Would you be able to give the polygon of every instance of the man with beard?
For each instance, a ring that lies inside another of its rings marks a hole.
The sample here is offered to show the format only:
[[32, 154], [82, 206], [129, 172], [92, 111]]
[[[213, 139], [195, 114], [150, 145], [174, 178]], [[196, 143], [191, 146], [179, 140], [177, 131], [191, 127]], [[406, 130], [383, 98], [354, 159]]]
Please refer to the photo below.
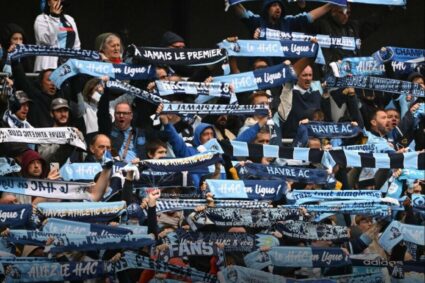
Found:
[[213, 129], [215, 133], [216, 138], [220, 141], [224, 139], [225, 140], [233, 140], [236, 138], [234, 134], [228, 129], [227, 128], [228, 119], [228, 115], [222, 115], [218, 116], [214, 115], [209, 115], [202, 119], [203, 123], [208, 123], [213, 125]]
[[[38, 151], [41, 156], [45, 159], [47, 163], [57, 162], [62, 166], [70, 156], [75, 149], [73, 146], [66, 144], [61, 145], [59, 144], [42, 144], [38, 146]], [[69, 112], [70, 108], [66, 99], [61, 98], [57, 98], [52, 101], [50, 114], [54, 121], [53, 127], [64, 127], [69, 126]], [[84, 138], [81, 132], [77, 128], [77, 132], [81, 140], [84, 141]]]

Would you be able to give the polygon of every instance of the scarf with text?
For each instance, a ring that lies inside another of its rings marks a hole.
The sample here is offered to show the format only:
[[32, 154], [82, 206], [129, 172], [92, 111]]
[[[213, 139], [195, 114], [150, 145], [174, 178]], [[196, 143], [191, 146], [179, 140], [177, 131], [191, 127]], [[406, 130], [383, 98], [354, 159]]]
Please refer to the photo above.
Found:
[[74, 59], [70, 59], [64, 64], [58, 67], [50, 76], [50, 80], [54, 83], [57, 88], [60, 88], [63, 82], [69, 78], [80, 74], [84, 74], [96, 77], [108, 76], [109, 78], [121, 80], [146, 80], [155, 78], [155, 68], [150, 65], [146, 66], [127, 64], [115, 64], [103, 62], [86, 61]]
[[359, 38], [349, 37], [332, 37], [328, 35], [323, 35], [319, 34], [313, 35], [309, 35], [304, 33], [294, 32], [290, 33], [272, 29], [266, 28], [260, 28], [260, 34], [259, 39], [274, 40], [287, 40], [302, 41], [306, 41], [310, 42], [314, 38], [316, 38], [320, 47], [325, 48], [340, 48], [346, 50], [359, 50], [361, 45], [361, 41]]
[[404, 93], [419, 97], [425, 97], [425, 90], [418, 84], [407, 81], [403, 81], [392, 79], [375, 77], [367, 76], [351, 76], [340, 78], [329, 76], [326, 81], [328, 87], [344, 88], [349, 87], [378, 91], [401, 94]]
[[272, 247], [270, 251], [265, 252], [257, 251], [250, 253], [244, 257], [244, 261], [247, 267], [260, 270], [268, 266], [295, 267], [337, 267], [351, 264], [351, 262], [348, 255], [344, 254], [343, 250], [339, 248], [321, 248], [299, 247], [284, 247], [281, 246], [277, 247]]
[[349, 239], [349, 229], [344, 226], [329, 225], [320, 223], [318, 224], [307, 222], [289, 220], [282, 223], [276, 223], [276, 228], [283, 236], [294, 239], [309, 240], [322, 240], [326, 241], [339, 240], [343, 240], [345, 241]]
[[245, 163], [245, 166], [236, 166], [237, 171], [239, 176], [243, 179], [245, 178], [249, 179], [256, 178], [265, 178], [276, 177], [280, 179], [286, 180], [290, 180], [296, 182], [308, 183], [323, 184], [328, 184], [328, 174], [327, 170], [321, 169], [306, 168], [296, 167], [280, 166], [272, 165], [267, 165], [252, 163]]
[[74, 202], [52, 203], [39, 203], [36, 208], [38, 214], [45, 218], [49, 218], [53, 217], [72, 220], [92, 222], [106, 222], [121, 215], [125, 210], [126, 205], [125, 201], [120, 201], [116, 202]]
[[22, 44], [20, 45], [16, 45], [15, 49], [10, 53], [8, 55], [11, 60], [15, 60], [21, 58], [29, 56], [51, 56], [67, 58], [71, 58], [83, 60], [89, 60], [100, 61], [101, 59], [99, 52], [90, 50], [86, 50], [69, 48], [62, 48], [43, 45], [38, 45]]
[[272, 200], [276, 201], [281, 199], [285, 193], [286, 189], [286, 183], [282, 181], [278, 180], [223, 180], [207, 179], [206, 181], [209, 191], [214, 195], [214, 199], [239, 199], [262, 200]]
[[[335, 77], [344, 77], [348, 75], [373, 76], [380, 76], [386, 74], [384, 64], [376, 65], [376, 60], [372, 57], [350, 57], [348, 58], [344, 58], [340, 61], [330, 63], [333, 73]], [[425, 65], [422, 63], [410, 63], [406, 62], [392, 61], [391, 63], [391, 67], [394, 73], [398, 76], [407, 75], [418, 70]]]
[[75, 180], [88, 180], [92, 181], [96, 175], [98, 173], [102, 171], [102, 167], [100, 163], [97, 162], [93, 163], [89, 163], [85, 162], [87, 163], [67, 163], [63, 165], [60, 169], [60, 174], [62, 178], [66, 181]]
[[207, 166], [212, 165], [220, 161], [220, 157], [217, 153], [213, 152], [204, 152], [192, 156], [183, 158], [148, 160], [144, 160], [140, 162], [141, 165], [146, 167], [154, 171], [172, 172], [193, 171], [199, 169], [205, 168]]
[[49, 218], [43, 226], [43, 232], [51, 233], [66, 234], [71, 234], [92, 236], [97, 235], [101, 236], [114, 234], [115, 235], [122, 235], [131, 234], [134, 232], [132, 230], [122, 227], [118, 227], [107, 225], [81, 222], [77, 221], [72, 221], [54, 218]]
[[173, 243], [167, 244], [168, 248], [164, 250], [160, 251], [158, 258], [162, 260], [167, 261], [172, 258], [176, 257], [180, 258], [190, 256], [221, 256], [222, 252], [215, 243], [199, 242], [181, 242], [179, 243]]
[[[206, 199], [178, 199], [174, 198], [168, 199], [162, 198], [157, 201], [156, 210], [158, 212], [172, 211], [181, 210], [193, 210], [197, 207], [202, 205], [203, 206], [207, 205], [208, 203]], [[265, 201], [259, 201], [237, 200], [216, 200], [214, 203], [215, 207], [222, 208], [233, 208], [237, 207], [244, 208], [263, 208], [269, 206], [269, 202]]]
[[0, 143], [7, 142], [29, 143], [36, 144], [69, 144], [80, 148], [86, 151], [86, 146], [85, 142], [81, 140], [77, 133], [75, 128], [67, 127], [56, 127], [52, 128], [20, 128], [22, 129], [14, 128], [0, 128]]
[[375, 59], [377, 63], [381, 64], [390, 61], [394, 61], [405, 62], [414, 59], [422, 57], [425, 57], [425, 49], [414, 49], [410, 48], [392, 47], [384, 47], [371, 55]]
[[294, 201], [297, 205], [306, 203], [311, 202], [315, 202], [327, 200], [354, 200], [352, 199], [361, 200], [378, 200], [382, 198], [382, 194], [380, 191], [364, 190], [294, 190], [286, 195], [288, 201], [290, 202]]
[[208, 208], [205, 210], [200, 212], [196, 212], [188, 217], [187, 220], [193, 231], [195, 231], [199, 228], [196, 226], [212, 225], [229, 227], [232, 226], [241, 226], [263, 228], [270, 227], [278, 221], [282, 221], [291, 218], [298, 218], [301, 214], [298, 208], [261, 208], [255, 209], [233, 208]]
[[135, 45], [130, 45], [126, 50], [125, 58], [137, 59], [157, 65], [189, 65], [193, 66], [212, 65], [227, 59], [227, 55], [226, 50], [221, 48], [209, 49], [169, 48], [136, 47]]
[[302, 131], [302, 129], [306, 129], [308, 137], [327, 138], [351, 138], [357, 136], [361, 132], [361, 128], [357, 126], [354, 126], [350, 123], [348, 123], [319, 122], [311, 121], [310, 123], [304, 124], [299, 125], [298, 131]]
[[156, 244], [152, 236], [146, 235], [114, 235], [114, 234], [99, 236], [86, 236], [69, 234], [65, 236], [55, 236], [53, 243], [45, 247], [45, 252], [54, 254], [67, 251], [92, 251], [116, 249], [135, 249]]
[[257, 90], [261, 90], [268, 89], [275, 87], [280, 86], [288, 82], [292, 82], [296, 81], [297, 77], [294, 70], [290, 65], [279, 64], [273, 66], [253, 71], [230, 75], [213, 77], [213, 82], [218, 82], [229, 83], [233, 84], [235, 93], [246, 92]]
[[192, 243], [199, 242], [203, 242], [211, 244], [216, 243], [220, 243], [224, 244], [224, 252], [251, 252], [263, 246], [279, 246], [279, 240], [275, 237], [271, 235], [265, 234], [256, 234], [254, 235], [246, 233], [215, 232], [187, 232], [181, 229], [177, 231], [177, 242], [188, 242]]
[[223, 140], [219, 142], [223, 151], [227, 155], [235, 157], [243, 157], [260, 158], [265, 157], [291, 159], [311, 162], [315, 163], [334, 164], [338, 164], [342, 166], [351, 167], [381, 168], [396, 169], [414, 169], [425, 170], [425, 153], [421, 152], [393, 153], [369, 153], [347, 150], [335, 150], [323, 151], [319, 149], [314, 149], [294, 147], [281, 147], [274, 145], [270, 145], [250, 144], [245, 142], [235, 141], [227, 141]]
[[91, 198], [88, 192], [90, 188], [90, 184], [86, 183], [77, 183], [71, 182], [36, 179], [29, 179], [9, 177], [0, 177], [0, 191], [23, 195], [50, 198], [74, 200], [90, 200]]
[[0, 227], [18, 228], [25, 227], [32, 227], [32, 206], [29, 204], [0, 204]]
[[203, 82], [181, 81], [170, 81], [156, 80], [155, 83], [158, 92], [160, 96], [164, 96], [176, 94], [185, 94], [198, 96], [199, 95], [204, 95], [218, 97], [223, 97], [230, 98], [232, 94], [229, 83], [207, 83]]
[[316, 62], [323, 65], [325, 62], [320, 46], [316, 43], [305, 41], [277, 40], [238, 40], [235, 42], [231, 42], [224, 40], [217, 45], [221, 48], [225, 48], [229, 56], [238, 57], [273, 57], [296, 58], [316, 58]]
[[[0, 157], [0, 176], [3, 176], [12, 173], [16, 173], [21, 171], [21, 167], [17, 164], [13, 158]], [[0, 188], [1, 190], [1, 186]]]
[[264, 116], [268, 115], [269, 111], [268, 106], [264, 105], [242, 105], [220, 104], [196, 104], [184, 103], [180, 104], [174, 103], [168, 103], [163, 105], [163, 109], [161, 113], [166, 114], [174, 114], [178, 115], [185, 114], [210, 115], [227, 115], [250, 116], [255, 115]]
[[20, 119], [14, 114], [9, 110], [6, 110], [4, 113], [3, 117], [3, 121], [8, 124], [10, 128], [33, 128], [33, 126], [26, 120], [22, 120]]
[[401, 240], [424, 246], [425, 244], [425, 227], [416, 225], [405, 224], [398, 221], [392, 221], [388, 227], [384, 231], [379, 239], [379, 243], [381, 247], [390, 253], [394, 246], [398, 244]]
[[9, 235], [8, 233], [7, 241], [11, 242], [15, 244], [30, 245], [40, 246], [44, 246], [46, 245], [46, 241], [51, 237], [55, 237], [66, 236], [66, 234], [60, 233], [55, 233], [27, 230], [10, 230]]

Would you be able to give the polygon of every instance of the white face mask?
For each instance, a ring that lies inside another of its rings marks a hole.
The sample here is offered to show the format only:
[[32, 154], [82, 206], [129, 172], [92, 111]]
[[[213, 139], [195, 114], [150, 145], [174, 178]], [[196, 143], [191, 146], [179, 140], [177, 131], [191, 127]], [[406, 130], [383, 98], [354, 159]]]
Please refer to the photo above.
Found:
[[97, 103], [98, 103], [101, 97], [101, 94], [99, 92], [95, 91], [92, 95], [91, 99]]

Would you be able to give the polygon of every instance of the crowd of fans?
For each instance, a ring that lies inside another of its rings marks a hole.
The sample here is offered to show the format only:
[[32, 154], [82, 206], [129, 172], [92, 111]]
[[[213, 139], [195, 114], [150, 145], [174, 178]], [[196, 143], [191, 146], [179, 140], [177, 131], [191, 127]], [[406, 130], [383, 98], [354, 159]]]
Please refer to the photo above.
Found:
[[[154, 260], [170, 243], [170, 236], [190, 231], [194, 215], [215, 207], [217, 201], [209, 191], [206, 180], [244, 179], [233, 170], [250, 163], [316, 169], [327, 169], [324, 164], [292, 159], [252, 156], [241, 158], [223, 154], [221, 161], [205, 171], [153, 172], [143, 167], [143, 160], [152, 160], [191, 157], [203, 151], [201, 146], [212, 140], [245, 142], [249, 144], [300, 147], [329, 151], [352, 145], [381, 144], [386, 154], [421, 152], [425, 149], [425, 119], [423, 113], [424, 98], [405, 93], [392, 93], [354, 88], [328, 88], [324, 80], [332, 71], [328, 64], [350, 57], [360, 57], [362, 50], [323, 49], [326, 65], [317, 65], [309, 58], [294, 59], [255, 57], [248, 60], [251, 71], [263, 69], [276, 64], [292, 65], [298, 80], [273, 88], [248, 92], [236, 92], [238, 104], [266, 105], [270, 114], [247, 117], [230, 115], [179, 115], [162, 113], [163, 104], [155, 105], [127, 93], [106, 87], [106, 83], [113, 79], [107, 76], [95, 77], [80, 75], [70, 78], [58, 89], [50, 78], [53, 71], [65, 62], [67, 58], [48, 56], [27, 57], [8, 62], [7, 56], [20, 44], [30, 44], [18, 23], [8, 23], [1, 31], [1, 67], [4, 72], [0, 106], [1, 128], [18, 128], [22, 129], [72, 127], [87, 146], [86, 151], [68, 144], [30, 144], [23, 142], [5, 142], [0, 144], [0, 157], [21, 167], [19, 172], [10, 173], [0, 178], [17, 177], [55, 181], [63, 180], [61, 167], [76, 163], [98, 163], [100, 169], [94, 175], [88, 190], [90, 202], [125, 201], [127, 207], [139, 211], [132, 217], [117, 217], [99, 223], [117, 226], [124, 224], [147, 226], [147, 234], [152, 234], [155, 241], [151, 248], [66, 252], [55, 255], [55, 260], [61, 262], [100, 260], [116, 263], [130, 250]], [[300, 207], [300, 217], [305, 223], [328, 224], [347, 227], [350, 237], [344, 240], [308, 240], [286, 236], [277, 229], [278, 221], [266, 228], [235, 226], [205, 225], [196, 231], [205, 233], [221, 233], [268, 234], [278, 239], [278, 246], [341, 248], [348, 254], [374, 254], [388, 261], [420, 262], [425, 256], [423, 245], [402, 241], [389, 252], [380, 246], [379, 237], [394, 220], [424, 228], [423, 212], [416, 211], [411, 201], [413, 195], [423, 195], [425, 184], [423, 175], [420, 179], [401, 180], [400, 207], [385, 218], [355, 213], [337, 213], [318, 222], [313, 221], [315, 213]], [[232, 5], [229, 12], [240, 18], [255, 39], [259, 38], [259, 28], [268, 28], [288, 32], [301, 32], [339, 37], [343, 36], [364, 39], [379, 25], [379, 17], [355, 20], [350, 17], [350, 7], [325, 4], [313, 10], [296, 15], [287, 15], [281, 0], [265, 0], [257, 15], [240, 4]], [[335, 181], [329, 186], [312, 182], [278, 178], [289, 193], [293, 190], [381, 190], [385, 197], [386, 189], [405, 172], [403, 168], [359, 168], [338, 164], [327, 173]], [[34, 21], [35, 45], [80, 49], [79, 26], [70, 15], [65, 14], [60, 0], [48, 0], [43, 11]], [[217, 64], [205, 66], [156, 65], [156, 79], [151, 81], [129, 81], [133, 85], [156, 95], [156, 81], [176, 81], [213, 82], [221, 66]], [[192, 267], [214, 276], [223, 269], [232, 265], [245, 266], [244, 252], [224, 252], [224, 262], [217, 256], [191, 256], [170, 258], [167, 263], [183, 267]], [[191, 278], [145, 268], [100, 275], [92, 282], [157, 282], [151, 280], [177, 280], [172, 282], [197, 282]], [[293, 279], [317, 278], [362, 273], [354, 267], [292, 267], [262, 268], [267, 272]], [[50, 257], [46, 247], [52, 244], [54, 235], [40, 245], [18, 244], [8, 241], [12, 228], [1, 224], [0, 252], [18, 257]], [[344, 139], [324, 138], [303, 135], [301, 126], [312, 122], [348, 123], [360, 129], [356, 136]], [[95, 37], [93, 50], [100, 52], [102, 61], [117, 64], [124, 63], [125, 48], [118, 34], [107, 32]], [[39, 204], [47, 202], [63, 202], [68, 200], [10, 193], [0, 180], [0, 209], [7, 205], [30, 204], [36, 209]], [[206, 205], [190, 209], [175, 209], [165, 212], [156, 212], [156, 205], [164, 197], [185, 199], [188, 194], [202, 196]], [[386, 65], [383, 77], [416, 83], [425, 89], [423, 69], [418, 63], [418, 69], [398, 77]], [[158, 48], [187, 48], [184, 38], [169, 30], [158, 39]], [[176, 94], [165, 97], [173, 103], [194, 103], [194, 96]], [[270, 208], [290, 204], [289, 195], [283, 195], [270, 203]], [[240, 73], [237, 57], [229, 57], [231, 74]], [[276, 180], [275, 176], [251, 174], [249, 180]], [[28, 230], [41, 230], [45, 222], [40, 222], [37, 227], [19, 227]], [[0, 268], [0, 276], [7, 279], [14, 276]], [[265, 244], [257, 248], [264, 252], [271, 251], [272, 246]], [[25, 74], [30, 72], [39, 72], [36, 81]], [[224, 98], [210, 100], [217, 104], [228, 104]], [[392, 277], [385, 267], [375, 269], [383, 270], [387, 280]], [[228, 42], [237, 42], [237, 35], [229, 35]], [[305, 3], [299, 0], [298, 5], [305, 10]], [[224, 244], [216, 243], [219, 248], [226, 250]], [[107, 157], [111, 154], [114, 166]], [[391, 46], [390, 40], [382, 46]]]

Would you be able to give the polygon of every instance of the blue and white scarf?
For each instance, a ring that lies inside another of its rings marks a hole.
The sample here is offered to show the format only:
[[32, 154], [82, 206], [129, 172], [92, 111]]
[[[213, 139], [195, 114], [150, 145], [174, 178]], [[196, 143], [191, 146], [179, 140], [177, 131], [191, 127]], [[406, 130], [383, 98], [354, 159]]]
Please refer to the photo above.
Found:
[[56, 87], [60, 88], [63, 82], [69, 78], [80, 74], [84, 74], [97, 77], [107, 76], [112, 79], [125, 80], [146, 80], [155, 78], [155, 68], [150, 65], [146, 66], [126, 64], [115, 64], [103, 62], [85, 61], [74, 59], [70, 59], [64, 64], [60, 66], [50, 75], [50, 79], [54, 83]]
[[67, 251], [95, 251], [99, 250], [122, 249], [135, 249], [156, 244], [152, 236], [146, 235], [115, 235], [113, 234], [101, 236], [85, 236], [69, 234], [65, 236], [55, 236], [53, 243], [45, 248], [45, 252], [53, 253], [54, 254]]
[[318, 224], [308, 222], [288, 220], [281, 223], [277, 223], [276, 228], [283, 236], [294, 239], [311, 240], [323, 240], [327, 241], [340, 240], [344, 240], [344, 241], [349, 239], [349, 229], [344, 226], [329, 225], [320, 223]]
[[202, 82], [180, 81], [170, 81], [156, 80], [155, 83], [158, 92], [160, 96], [164, 96], [176, 94], [185, 94], [198, 96], [199, 95], [204, 95], [218, 97], [224, 97], [231, 98], [230, 84], [226, 83], [206, 83]]
[[425, 227], [423, 226], [405, 224], [398, 221], [392, 221], [386, 229], [379, 239], [380, 246], [390, 253], [394, 246], [398, 244], [402, 240], [424, 246], [425, 244]]
[[321, 248], [299, 247], [273, 247], [269, 252], [256, 251], [249, 254], [244, 257], [244, 260], [247, 267], [260, 270], [268, 266], [297, 267], [334, 267], [347, 265], [351, 264], [351, 262], [348, 255], [344, 254], [343, 250], [339, 248]]
[[60, 174], [62, 178], [66, 181], [75, 180], [88, 180], [93, 181], [96, 174], [102, 171], [102, 168], [100, 163], [96, 162], [94, 163], [67, 163], [63, 165], [60, 169]]
[[425, 49], [414, 49], [410, 48], [392, 47], [383, 47], [372, 55], [376, 62], [380, 64], [390, 61], [394, 61], [405, 62], [414, 59], [422, 57], [425, 57]]
[[213, 82], [218, 82], [229, 83], [233, 84], [236, 93], [245, 92], [268, 89], [279, 86], [288, 82], [295, 82], [297, 77], [292, 67], [287, 65], [280, 64], [258, 70], [225, 76], [213, 77]]
[[45, 45], [41, 45], [19, 44], [21, 45], [16, 45], [15, 49], [7, 56], [12, 60], [16, 60], [24, 57], [31, 56], [53, 56], [58, 57], [71, 58], [83, 60], [89, 60], [100, 61], [101, 59], [99, 52], [90, 50], [86, 50], [69, 48], [64, 48], [54, 47]]
[[[0, 157], [0, 176], [3, 176], [12, 173], [16, 173], [21, 171], [21, 167], [17, 164], [13, 158]], [[1, 177], [0, 179], [1, 181]], [[1, 186], [0, 188], [1, 190]]]
[[47, 198], [74, 200], [90, 200], [91, 197], [88, 191], [90, 188], [90, 184], [48, 180], [38, 179], [29, 179], [10, 177], [0, 177], [0, 191], [30, 196], [37, 196]]
[[232, 283], [241, 282], [263, 282], [274, 283], [289, 282], [289, 280], [282, 276], [276, 275], [271, 273], [240, 266], [234, 265], [230, 265], [218, 272], [218, 278], [220, 282], [228, 282]]
[[86, 151], [86, 146], [85, 142], [81, 140], [77, 133], [75, 128], [67, 127], [54, 127], [52, 128], [0, 128], [0, 143], [7, 142], [29, 143], [34, 144], [69, 144], [80, 148]]
[[[311, 205], [312, 204], [305, 205], [301, 205], [309, 212], [313, 212], [322, 214], [333, 213], [331, 214], [339, 213], [343, 213], [364, 215], [368, 215], [376, 217], [385, 217], [391, 214], [390, 208], [389, 206], [380, 204], [376, 202], [370, 201], [360, 201], [353, 202], [345, 201], [345, 203], [339, 203]], [[278, 207], [282, 208], [289, 209], [294, 209], [299, 208], [299, 205], [284, 205]]]
[[406, 169], [403, 169], [400, 176], [397, 178], [400, 180], [417, 180], [415, 179], [421, 180], [425, 179], [425, 170]]
[[419, 210], [425, 210], [425, 195], [416, 194], [412, 194], [412, 204], [413, 208], [415, 208]]
[[44, 246], [46, 245], [46, 241], [51, 237], [54, 238], [52, 237], [66, 236], [66, 234], [60, 233], [53, 233], [37, 231], [27, 230], [10, 230], [10, 233], [8, 234], [7, 241], [11, 242], [15, 244], [29, 245]]
[[117, 202], [74, 202], [52, 203], [39, 203], [36, 208], [38, 213], [42, 216], [46, 218], [54, 217], [64, 219], [77, 220], [91, 222], [105, 222], [110, 220], [116, 217], [121, 215], [125, 210], [126, 205], [125, 201], [119, 201]]
[[2, 120], [9, 125], [9, 128], [33, 128], [33, 126], [26, 120], [22, 120], [20, 119], [14, 114], [9, 110], [6, 110], [4, 113]]
[[288, 201], [295, 201], [295, 205], [304, 204], [310, 202], [314, 202], [328, 200], [379, 200], [382, 198], [382, 194], [380, 191], [364, 190], [294, 190], [286, 195]]
[[286, 190], [286, 184], [284, 181], [276, 180], [221, 180], [207, 179], [206, 181], [209, 191], [213, 194], [215, 199], [239, 199], [262, 200], [276, 200], [274, 201], [281, 200]]
[[178, 243], [172, 243], [168, 244], [168, 248], [165, 250], [160, 252], [158, 258], [162, 260], [167, 261], [171, 258], [178, 258], [190, 256], [218, 256], [222, 254], [222, 253], [216, 245], [216, 243], [198, 242], [182, 242]]
[[242, 226], [262, 228], [271, 227], [275, 222], [286, 220], [290, 218], [298, 218], [300, 214], [299, 208], [263, 208], [255, 209], [233, 208], [208, 208], [204, 211], [198, 212], [186, 219], [191, 226], [192, 230], [196, 231], [198, 225], [212, 225], [229, 227], [230, 226]]
[[177, 114], [175, 115], [184, 114], [211, 115], [228, 115], [249, 116], [256, 115], [263, 116], [267, 116], [269, 111], [268, 106], [264, 105], [249, 105], [209, 104], [196, 104], [184, 103], [180, 104], [174, 103], [168, 103], [163, 105], [163, 109], [161, 113], [166, 114]]
[[227, 55], [226, 50], [221, 48], [209, 49], [170, 48], [136, 47], [134, 44], [129, 46], [126, 50], [125, 58], [134, 58], [157, 65], [187, 65], [198, 66], [215, 64], [224, 60], [227, 59]]
[[340, 78], [329, 76], [326, 80], [327, 86], [330, 87], [342, 88], [351, 87], [362, 89], [366, 89], [370, 90], [387, 92], [392, 93], [399, 93], [397, 94], [407, 93], [413, 96], [421, 97], [425, 97], [425, 91], [419, 84], [406, 81], [402, 81], [393, 79], [373, 77], [369, 76], [351, 76]]
[[225, 48], [229, 56], [238, 57], [272, 57], [295, 58], [316, 58], [316, 62], [323, 65], [325, 62], [322, 52], [318, 44], [306, 41], [276, 40], [238, 40], [235, 42], [231, 42], [224, 40], [217, 45], [221, 48]]
[[217, 163], [220, 159], [219, 155], [215, 152], [204, 152], [189, 157], [181, 158], [168, 159], [146, 160], [141, 161], [140, 164], [149, 168], [154, 171], [171, 172], [191, 171], [204, 168], [207, 166]]
[[344, 123], [322, 122], [317, 122], [311, 121], [310, 123], [304, 124], [299, 125], [299, 127], [306, 127], [308, 131], [308, 136], [311, 136], [319, 138], [351, 138], [357, 136], [361, 132], [361, 128], [357, 126], [354, 126], [350, 123]]
[[25, 227], [32, 227], [32, 206], [29, 204], [4, 204], [0, 206], [0, 227], [18, 228]]
[[120, 235], [133, 234], [133, 231], [124, 227], [120, 226], [117, 227], [108, 225], [81, 222], [77, 221], [72, 221], [54, 218], [49, 218], [43, 226], [42, 231], [48, 233], [67, 234], [71, 234], [92, 236], [97, 235], [102, 236], [114, 234], [115, 235]]
[[259, 39], [274, 40], [287, 40], [302, 41], [306, 41], [310, 42], [314, 38], [316, 38], [320, 47], [327, 48], [340, 48], [346, 50], [359, 50], [361, 45], [361, 41], [359, 38], [349, 37], [332, 37], [328, 35], [323, 35], [319, 34], [313, 35], [309, 35], [304, 33], [294, 32], [290, 33], [272, 29], [268, 28], [260, 28], [260, 34]]
[[107, 87], [114, 90], [124, 91], [127, 93], [146, 101], [151, 103], [157, 105], [161, 103], [170, 103], [170, 101], [159, 96], [140, 89], [131, 85], [127, 83], [115, 80], [110, 80], [106, 82], [106, 87]]
[[296, 167], [280, 166], [272, 165], [267, 165], [252, 163], [245, 163], [245, 166], [237, 166], [238, 174], [241, 178], [265, 178], [276, 177], [285, 180], [290, 180], [296, 182], [309, 183], [324, 184], [328, 183], [329, 178], [327, 170], [321, 169], [306, 168]]

